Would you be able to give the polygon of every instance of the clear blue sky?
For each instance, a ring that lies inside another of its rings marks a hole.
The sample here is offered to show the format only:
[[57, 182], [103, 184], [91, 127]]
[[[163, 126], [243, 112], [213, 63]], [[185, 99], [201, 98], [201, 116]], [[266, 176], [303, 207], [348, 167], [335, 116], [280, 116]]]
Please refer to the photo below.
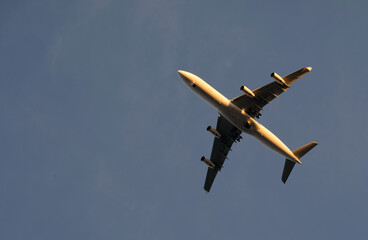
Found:
[[[361, 1], [174, 1], [170, 0], [100, 1], [0, 1], [0, 12], [0, 239], [297, 239], [367, 239], [368, 203], [367, 104], [368, 32], [367, 1]], [[294, 84], [290, 90], [265, 108], [260, 122], [276, 134], [293, 150], [313, 140], [320, 144], [302, 159], [303, 165], [295, 168], [286, 185], [280, 182], [284, 159], [247, 135], [235, 145], [223, 170], [218, 176], [209, 195], [202, 190], [207, 167], [199, 161], [202, 155], [210, 156], [213, 138], [205, 129], [209, 125], [216, 125], [217, 113], [183, 84], [177, 74], [178, 68], [195, 73], [229, 98], [238, 97], [241, 84], [254, 89], [271, 82], [270, 73], [274, 71], [284, 75], [305, 66], [313, 66], [313, 71]]]

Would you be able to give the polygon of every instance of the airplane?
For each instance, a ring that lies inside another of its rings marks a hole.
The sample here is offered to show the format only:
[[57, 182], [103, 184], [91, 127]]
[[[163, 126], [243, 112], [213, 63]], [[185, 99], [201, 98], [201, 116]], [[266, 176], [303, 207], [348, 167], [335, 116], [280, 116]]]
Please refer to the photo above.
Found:
[[215, 108], [219, 113], [217, 121], [217, 127], [208, 126], [207, 131], [214, 135], [214, 140], [210, 160], [204, 156], [200, 159], [208, 166], [204, 187], [205, 192], [209, 192], [217, 174], [221, 170], [233, 143], [238, 142], [242, 139], [241, 134], [243, 132], [252, 136], [268, 147], [286, 158], [282, 175], [282, 182], [285, 184], [296, 163], [301, 164], [300, 158], [316, 146], [318, 142], [312, 142], [293, 151], [290, 150], [281, 140], [265, 127], [254, 119], [261, 116], [260, 112], [266, 104], [270, 104], [272, 100], [284, 92], [297, 80], [313, 69], [310, 67], [305, 67], [283, 77], [274, 72], [271, 75], [274, 81], [253, 91], [243, 85], [240, 89], [244, 94], [233, 99], [229, 100], [199, 77], [187, 71], [178, 70], [179, 76], [188, 87]]

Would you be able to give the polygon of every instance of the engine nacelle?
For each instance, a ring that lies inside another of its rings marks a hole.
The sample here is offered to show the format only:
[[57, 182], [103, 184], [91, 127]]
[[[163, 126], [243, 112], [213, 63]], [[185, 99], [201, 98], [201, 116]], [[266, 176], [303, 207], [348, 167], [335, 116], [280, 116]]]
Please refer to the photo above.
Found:
[[221, 138], [221, 134], [214, 128], [212, 126], [208, 126], [207, 128], [207, 132], [208, 131], [213, 134], [216, 138]]
[[243, 93], [249, 97], [255, 97], [255, 94], [252, 92], [254, 91], [252, 91], [245, 86], [242, 86], [240, 89]]
[[201, 158], [201, 161], [205, 163], [207, 165], [209, 166], [207, 167], [214, 168], [215, 168], [215, 164], [211, 161], [205, 157], [203, 155]]
[[275, 81], [281, 85], [287, 86], [287, 85], [283, 78], [276, 73], [274, 71], [271, 75], [271, 76]]

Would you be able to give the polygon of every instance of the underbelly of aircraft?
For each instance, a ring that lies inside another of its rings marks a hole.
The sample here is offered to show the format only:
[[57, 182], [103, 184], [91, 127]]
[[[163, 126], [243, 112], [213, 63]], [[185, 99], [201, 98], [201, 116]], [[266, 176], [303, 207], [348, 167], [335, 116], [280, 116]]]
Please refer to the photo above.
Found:
[[290, 149], [276, 136], [270, 131], [262, 125], [249, 116], [246, 112], [241, 110], [233, 104], [231, 102], [228, 107], [223, 106], [222, 108], [221, 105], [218, 109], [221, 115], [222, 115], [230, 122], [239, 129], [248, 134], [254, 136], [258, 140], [268, 147], [287, 158], [291, 160], [298, 161], [298, 160], [294, 155]]

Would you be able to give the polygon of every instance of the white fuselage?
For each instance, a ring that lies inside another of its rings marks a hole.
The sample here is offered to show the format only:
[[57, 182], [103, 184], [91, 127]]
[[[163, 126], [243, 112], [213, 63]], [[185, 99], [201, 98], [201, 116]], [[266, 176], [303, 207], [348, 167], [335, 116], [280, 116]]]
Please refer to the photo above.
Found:
[[188, 87], [216, 108], [219, 113], [235, 126], [239, 129], [248, 134], [253, 136], [261, 142], [270, 148], [288, 159], [301, 164], [299, 160], [285, 144], [277, 137], [270, 131], [247, 114], [244, 109], [240, 109], [224, 96], [200, 78], [195, 75], [188, 72], [182, 71], [178, 71], [181, 78]]

